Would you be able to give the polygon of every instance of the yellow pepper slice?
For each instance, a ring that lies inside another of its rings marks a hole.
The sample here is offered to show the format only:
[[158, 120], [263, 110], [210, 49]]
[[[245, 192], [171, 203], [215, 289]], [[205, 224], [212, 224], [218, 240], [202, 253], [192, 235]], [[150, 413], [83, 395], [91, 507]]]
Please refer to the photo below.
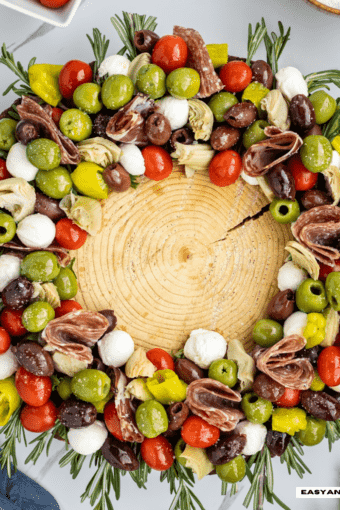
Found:
[[326, 320], [322, 313], [309, 313], [307, 316], [307, 323], [303, 331], [303, 335], [307, 341], [306, 348], [311, 348], [319, 344], [324, 340], [325, 336]]
[[272, 430], [279, 431], [277, 432], [287, 433], [293, 436], [295, 433], [301, 430], [305, 430], [307, 426], [306, 412], [304, 410], [297, 408], [283, 408], [281, 409], [274, 409], [272, 416]]
[[105, 406], [114, 396], [113, 392], [110, 391], [107, 396], [103, 399], [98, 401], [93, 402], [93, 404], [95, 407], [98, 413], [104, 413], [104, 410]]
[[0, 381], [0, 426], [3, 426], [7, 424], [14, 411], [19, 407], [21, 400], [16, 389], [14, 376], [12, 376]]
[[243, 92], [242, 97], [242, 101], [251, 101], [258, 109], [259, 110], [260, 108], [262, 99], [269, 93], [269, 89], [268, 89], [262, 84], [258, 82], [252, 82], [247, 86]]
[[109, 189], [102, 176], [104, 169], [98, 165], [94, 163], [90, 162], [81, 162], [77, 167], [71, 175], [72, 180], [75, 186], [80, 193], [86, 196], [96, 199], [104, 199], [108, 198]]
[[228, 44], [207, 44], [206, 47], [213, 64], [214, 68], [217, 68], [222, 66], [228, 62]]
[[315, 391], [323, 391], [325, 384], [321, 379], [316, 369], [314, 369], [314, 378], [310, 387], [310, 390]]
[[58, 105], [62, 98], [59, 88], [58, 77], [63, 66], [59, 65], [45, 64], [34, 64], [29, 68], [28, 73], [30, 86], [33, 92], [41, 98], [47, 103], [54, 107]]
[[186, 397], [186, 392], [187, 384], [180, 380], [175, 372], [169, 369], [161, 370], [155, 372], [152, 378], [148, 378], [146, 383], [149, 390], [156, 400], [163, 404], [170, 404], [174, 402], [178, 402], [183, 401]]
[[331, 144], [334, 149], [340, 154], [340, 135], [338, 135], [332, 140]]

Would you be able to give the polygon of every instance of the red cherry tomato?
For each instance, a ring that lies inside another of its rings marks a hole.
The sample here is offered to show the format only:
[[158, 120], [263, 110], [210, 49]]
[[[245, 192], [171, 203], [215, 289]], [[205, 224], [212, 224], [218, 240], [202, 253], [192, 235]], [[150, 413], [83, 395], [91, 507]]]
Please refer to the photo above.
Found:
[[4, 159], [0, 159], [0, 181], [6, 179], [10, 178], [12, 177], [10, 173], [9, 173], [7, 169], [6, 162]]
[[10, 335], [15, 337], [24, 335], [27, 331], [23, 325], [21, 319], [24, 309], [14, 310], [10, 308], [5, 308], [2, 312], [0, 318], [0, 322], [2, 326]]
[[61, 218], [56, 225], [56, 233], [55, 238], [58, 243], [64, 248], [70, 250], [76, 250], [82, 247], [86, 241], [87, 237], [87, 232], [74, 223], [71, 219], [67, 218]]
[[336, 271], [340, 271], [340, 263], [335, 263], [334, 267], [329, 266], [320, 262], [319, 263], [320, 269], [319, 278], [320, 280], [325, 281], [329, 273]]
[[20, 415], [20, 419], [23, 427], [27, 430], [32, 432], [41, 433], [51, 429], [55, 424], [57, 417], [57, 409], [54, 403], [49, 399], [45, 404], [39, 407], [29, 406], [31, 405], [25, 405]]
[[6, 352], [9, 348], [11, 344], [11, 340], [10, 336], [6, 330], [2, 327], [0, 327], [0, 354], [2, 354]]
[[301, 390], [288, 388], [285, 388], [285, 392], [280, 398], [280, 399], [275, 402], [277, 406], [284, 407], [294, 407], [298, 405], [300, 401]]
[[59, 88], [61, 93], [63, 97], [68, 99], [72, 98], [74, 92], [77, 87], [83, 83], [87, 83], [92, 81], [93, 73], [91, 67], [86, 63], [79, 60], [71, 60], [64, 65], [59, 75]]
[[340, 347], [335, 346], [333, 345], [322, 350], [318, 357], [317, 366], [318, 373], [322, 381], [327, 385], [331, 387], [340, 384]]
[[154, 438], [145, 438], [141, 446], [141, 456], [148, 466], [155, 470], [162, 471], [169, 469], [172, 465], [174, 461], [174, 453], [171, 445], [167, 439], [164, 436], [160, 435]]
[[31, 406], [39, 407], [45, 404], [50, 398], [52, 390], [52, 385], [51, 378], [46, 376], [37, 376], [29, 372], [22, 367], [19, 367], [18, 371], [16, 372], [15, 379], [16, 388], [20, 397], [21, 397], [23, 401]]
[[181, 37], [172, 35], [166, 35], [159, 39], [154, 47], [152, 54], [152, 62], [162, 68], [166, 74], [167, 74], [174, 70], [185, 66], [188, 55], [188, 48], [186, 43]]
[[55, 309], [55, 317], [57, 318], [72, 312], [83, 309], [82, 308], [82, 306], [77, 302], [73, 300], [62, 300], [60, 306]]
[[173, 167], [173, 163], [171, 158], [169, 154], [162, 147], [150, 145], [142, 150], [142, 154], [144, 158], [145, 166], [145, 175], [150, 179], [157, 181], [163, 180], [171, 174]]
[[193, 416], [188, 417], [184, 423], [181, 430], [181, 435], [184, 441], [191, 446], [201, 448], [206, 448], [216, 443], [220, 436], [220, 430], [215, 426], [210, 424], [203, 419], [198, 416]]
[[304, 191], [308, 190], [312, 188], [316, 185], [318, 178], [318, 174], [309, 171], [303, 164], [299, 155], [297, 154], [289, 158], [288, 165], [288, 169], [293, 176], [295, 183], [295, 187], [297, 191]]
[[160, 348], [153, 348], [146, 353], [147, 358], [156, 366], [157, 370], [160, 370], [169, 369], [174, 371], [174, 363], [173, 359], [169, 353]]
[[55, 123], [58, 128], [59, 126], [60, 118], [64, 112], [61, 108], [55, 107], [53, 108], [52, 109], [52, 119], [54, 123]]
[[230, 92], [234, 93], [242, 91], [250, 84], [252, 77], [252, 73], [251, 69], [245, 62], [241, 61], [231, 61], [226, 64], [221, 68], [219, 76], [226, 90]]
[[242, 160], [240, 156], [236, 151], [232, 150], [226, 150], [221, 152], [214, 156], [210, 163], [209, 168], [209, 176], [212, 183], [218, 186], [223, 187], [228, 186], [234, 183], [238, 178], [241, 172], [242, 168]]
[[56, 9], [66, 4], [69, 0], [39, 0], [41, 4], [52, 9]]
[[104, 411], [104, 420], [107, 427], [110, 433], [120, 441], [124, 441], [121, 429], [120, 423], [114, 401], [111, 401], [106, 404]]

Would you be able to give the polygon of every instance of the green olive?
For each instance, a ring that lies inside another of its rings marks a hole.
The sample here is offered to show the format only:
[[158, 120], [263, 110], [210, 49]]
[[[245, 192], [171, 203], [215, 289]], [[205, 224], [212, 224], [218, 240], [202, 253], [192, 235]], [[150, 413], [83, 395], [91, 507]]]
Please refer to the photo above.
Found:
[[224, 114], [233, 106], [239, 102], [235, 95], [229, 92], [222, 91], [211, 98], [208, 105], [212, 111], [217, 122], [224, 122]]
[[111, 381], [107, 374], [99, 370], [93, 369], [86, 369], [79, 372], [72, 378], [71, 385], [72, 393], [81, 400], [93, 403], [105, 399], [109, 392], [111, 387]]
[[310, 135], [305, 138], [302, 146], [300, 150], [300, 154], [302, 162], [306, 168], [310, 171], [314, 173], [322, 172], [328, 168], [331, 162], [332, 158], [332, 148], [331, 144], [327, 138], [321, 135]]
[[281, 324], [273, 320], [269, 319], [261, 319], [255, 324], [252, 335], [254, 342], [263, 347], [269, 347], [273, 345], [283, 338], [283, 328]]
[[327, 307], [328, 301], [323, 283], [321, 281], [308, 278], [301, 283], [296, 291], [295, 300], [296, 300], [296, 304], [300, 311], [307, 313], [320, 313]]
[[54, 310], [49, 303], [43, 301], [39, 301], [29, 305], [24, 311], [22, 317], [22, 323], [25, 328], [30, 332], [35, 333], [42, 331], [53, 318], [54, 320], [55, 314]]
[[237, 375], [238, 369], [237, 365], [234, 361], [225, 359], [219, 359], [221, 360], [216, 360], [212, 362], [209, 368], [208, 375], [209, 378], [216, 380], [222, 383], [231, 388], [236, 385], [237, 381]]
[[81, 110], [89, 114], [96, 114], [102, 109], [103, 105], [99, 100], [99, 96], [101, 89], [100, 85], [96, 83], [83, 83], [77, 87], [73, 94], [73, 101], [76, 106]]
[[8, 214], [1, 212], [0, 213], [0, 244], [3, 244], [8, 242], [12, 240], [16, 232], [16, 224], [13, 218]]
[[17, 123], [14, 119], [4, 118], [0, 120], [0, 149], [8, 151], [16, 142], [15, 131]]
[[200, 86], [200, 76], [198, 72], [193, 69], [184, 67], [176, 69], [169, 74], [166, 79], [166, 86], [169, 93], [174, 97], [178, 99], [189, 99], [193, 97], [198, 93]]
[[63, 134], [72, 140], [78, 142], [90, 137], [92, 130], [92, 123], [91, 119], [88, 114], [77, 109], [67, 109], [62, 115], [60, 119], [59, 125], [61, 130]]
[[328, 94], [323, 90], [318, 90], [313, 93], [308, 97], [314, 107], [316, 123], [319, 124], [323, 124], [329, 120], [334, 114], [337, 106], [334, 98]]
[[250, 422], [258, 424], [262, 424], [268, 421], [271, 415], [273, 410], [273, 406], [271, 402], [260, 397], [254, 393], [248, 393], [243, 396], [241, 405], [246, 417]]
[[297, 200], [291, 201], [286, 199], [282, 199], [274, 198], [270, 205], [269, 209], [274, 219], [279, 223], [284, 224], [291, 223], [297, 220], [300, 214], [300, 209], [299, 204]]
[[327, 296], [330, 306], [335, 310], [339, 312], [340, 310], [340, 272], [336, 271], [329, 273], [326, 279], [325, 286]]
[[56, 199], [60, 199], [66, 196], [70, 191], [72, 187], [72, 180], [68, 170], [60, 166], [56, 168], [47, 172], [43, 170], [39, 170], [35, 178], [36, 185], [43, 193], [52, 198]]
[[163, 70], [158, 66], [154, 64], [148, 64], [141, 67], [137, 73], [136, 82], [136, 86], [139, 91], [149, 95], [153, 99], [157, 99], [161, 97], [165, 94], [166, 90], [165, 84], [166, 76]]
[[52, 253], [45, 251], [36, 251], [25, 256], [21, 264], [21, 275], [27, 278], [32, 281], [41, 282], [46, 282], [51, 281], [57, 277], [60, 271], [60, 266], [59, 266], [57, 257]]
[[59, 166], [61, 159], [61, 154], [60, 147], [54, 141], [44, 138], [39, 138], [34, 140], [27, 145], [26, 151], [26, 155], [31, 164], [38, 168], [38, 169], [47, 171], [55, 168]]
[[244, 478], [246, 471], [246, 464], [244, 459], [242, 455], [238, 455], [238, 456], [228, 462], [224, 464], [215, 466], [216, 472], [219, 478], [225, 482], [230, 483], [235, 483], [242, 480]]
[[76, 277], [74, 273], [71, 269], [66, 267], [67, 268], [61, 268], [59, 273], [57, 277], [53, 281], [53, 282], [57, 289], [59, 296], [61, 300], [67, 300], [72, 299], [76, 295], [78, 290], [78, 286]]
[[145, 437], [149, 438], [153, 438], [165, 432], [168, 428], [168, 419], [166, 411], [162, 404], [154, 400], [148, 400], [139, 405], [135, 415], [137, 426], [140, 431]]
[[134, 85], [131, 79], [124, 75], [114, 75], [107, 78], [102, 86], [101, 96], [104, 106], [109, 109], [115, 110], [123, 106], [131, 100], [133, 96], [134, 90]]
[[251, 124], [248, 128], [243, 135], [243, 146], [247, 149], [254, 144], [259, 142], [267, 138], [264, 132], [265, 127], [269, 126], [268, 122], [264, 120], [258, 120]]
[[57, 391], [59, 395], [63, 400], [67, 400], [71, 395], [72, 394], [71, 383], [71, 378], [67, 377], [66, 377], [61, 380], [57, 387]]
[[297, 434], [298, 439], [302, 442], [303, 445], [309, 446], [313, 446], [318, 444], [322, 441], [325, 436], [326, 430], [326, 421], [312, 417], [308, 416], [307, 419], [307, 426], [304, 430], [300, 430]]

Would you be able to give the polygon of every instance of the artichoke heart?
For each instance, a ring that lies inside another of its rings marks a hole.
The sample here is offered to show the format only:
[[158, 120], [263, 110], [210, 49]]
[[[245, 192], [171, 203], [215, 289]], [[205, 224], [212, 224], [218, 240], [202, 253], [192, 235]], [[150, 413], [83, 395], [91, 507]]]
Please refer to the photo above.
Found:
[[336, 339], [337, 335], [339, 331], [339, 316], [338, 312], [331, 307], [327, 307], [323, 314], [326, 319], [325, 337], [323, 341], [321, 342], [320, 346], [325, 347], [332, 346]]
[[333, 205], [337, 205], [339, 203], [340, 199], [340, 170], [337, 166], [333, 165], [330, 165], [327, 169], [322, 172], [322, 173], [325, 177], [326, 183], [327, 185], [330, 189], [333, 200]]
[[127, 362], [125, 368], [125, 373], [129, 378], [142, 377], [152, 377], [156, 369], [155, 365], [147, 358], [146, 352], [142, 347], [138, 347], [130, 357]]
[[269, 186], [264, 176], [255, 177], [258, 182], [258, 186], [259, 185], [262, 191], [269, 201], [272, 202], [275, 196], [272, 190]]
[[201, 100], [197, 99], [188, 100], [189, 110], [189, 123], [195, 135], [195, 139], [198, 140], [208, 141], [211, 135], [213, 127], [214, 119], [213, 113], [209, 106]]
[[56, 286], [52, 282], [44, 283], [32, 282], [34, 289], [32, 299], [38, 301], [44, 301], [50, 304], [54, 309], [60, 306], [61, 302]]
[[316, 259], [312, 253], [306, 248], [297, 242], [295, 241], [289, 241], [286, 246], [284, 250], [288, 251], [292, 258], [292, 260], [295, 264], [303, 269], [305, 269], [312, 279], [318, 280], [320, 267]]
[[250, 355], [246, 353], [242, 343], [238, 340], [232, 340], [228, 342], [227, 358], [235, 361], [238, 367], [238, 372], [237, 377], [240, 382], [240, 391], [249, 390], [252, 386], [253, 381], [254, 383], [254, 376], [256, 371], [254, 359]]
[[176, 142], [175, 146], [177, 150], [171, 154], [171, 157], [177, 159], [177, 163], [180, 165], [185, 165], [185, 170], [188, 177], [193, 175], [194, 171], [199, 170], [208, 170], [211, 161], [213, 157], [215, 152], [209, 144], [198, 144], [186, 145]]
[[113, 163], [117, 163], [119, 159], [121, 153], [121, 149], [113, 142], [104, 138], [100, 137], [93, 137], [78, 143], [78, 148], [82, 161], [92, 162], [101, 166], [105, 168]]
[[132, 81], [135, 85], [136, 81], [137, 75], [139, 71], [143, 66], [151, 63], [151, 56], [149, 53], [145, 52], [136, 56], [131, 62], [129, 66], [128, 72], [128, 76]]
[[209, 460], [205, 449], [189, 446], [191, 445], [186, 445], [185, 450], [181, 453], [180, 457], [186, 460], [186, 467], [192, 469], [197, 476], [199, 480], [210, 473], [214, 468], [213, 464]]
[[267, 95], [262, 99], [261, 104], [261, 108], [267, 111], [268, 120], [269, 124], [273, 125], [279, 128], [283, 131], [288, 130], [290, 126], [289, 109], [288, 105], [282, 94], [280, 90], [276, 89], [269, 91]]
[[8, 209], [16, 222], [20, 221], [34, 212], [34, 209], [36, 197], [34, 188], [23, 178], [11, 178], [0, 181], [0, 208]]
[[77, 196], [71, 193], [63, 198], [60, 203], [60, 208], [66, 213], [67, 217], [71, 219], [81, 228], [91, 235], [96, 235], [101, 230], [102, 222], [102, 209], [100, 203], [95, 199], [83, 196]]

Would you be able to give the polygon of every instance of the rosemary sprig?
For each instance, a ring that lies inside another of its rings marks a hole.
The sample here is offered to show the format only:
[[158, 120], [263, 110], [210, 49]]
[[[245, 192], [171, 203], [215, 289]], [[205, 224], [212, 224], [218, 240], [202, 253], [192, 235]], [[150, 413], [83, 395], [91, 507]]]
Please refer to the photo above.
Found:
[[127, 55], [128, 59], [132, 61], [137, 56], [137, 52], [133, 42], [135, 31], [144, 30], [155, 30], [157, 25], [155, 17], [149, 16], [146, 20], [146, 15], [132, 14], [123, 11], [123, 20], [117, 15], [111, 17], [111, 21], [119, 36], [124, 45], [118, 53], [118, 54], [122, 55], [128, 52]]
[[326, 425], [326, 433], [325, 437], [328, 439], [329, 452], [331, 452], [333, 444], [338, 440], [340, 439], [340, 420], [337, 420], [332, 422], [327, 420]]
[[288, 473], [291, 474], [292, 470], [295, 470], [300, 478], [302, 479], [306, 471], [311, 474], [311, 472], [307, 465], [305, 464], [299, 455], [298, 452], [302, 455], [304, 454], [302, 447], [298, 440], [292, 437], [290, 442], [287, 447], [284, 453], [280, 458], [281, 464], [286, 463], [287, 467]]
[[[331, 141], [338, 135], [340, 134], [340, 109], [337, 109], [331, 118], [323, 127], [323, 135]], [[340, 98], [338, 98], [337, 101], [338, 102]]]
[[252, 32], [252, 26], [249, 22], [248, 31], [248, 47], [247, 45], [248, 50], [246, 63], [249, 65], [259, 46], [267, 33], [267, 29], [265, 25], [262, 20], [261, 25], [259, 22], [256, 24], [254, 34]]
[[148, 476], [151, 472], [151, 468], [144, 462], [140, 455], [139, 456], [139, 467], [138, 469], [134, 471], [130, 471], [129, 473], [132, 479], [136, 484], [138, 488], [142, 488], [147, 489], [146, 485]]
[[66, 427], [57, 420], [53, 428], [48, 431], [44, 432], [32, 440], [29, 444], [37, 443], [34, 448], [30, 453], [26, 459], [25, 464], [31, 461], [35, 464], [43, 452], [46, 445], [46, 456], [48, 456], [51, 445], [53, 440], [57, 434], [65, 440], [66, 448], [68, 448], [67, 439], [67, 431]]
[[88, 497], [90, 500], [90, 505], [95, 506], [94, 510], [106, 510], [106, 506], [110, 510], [114, 510], [109, 497], [111, 488], [114, 490], [116, 499], [118, 500], [120, 496], [120, 476], [121, 472], [118, 468], [113, 468], [105, 459], [100, 452], [96, 452], [97, 456], [97, 469], [87, 486], [84, 492], [81, 496], [81, 502], [84, 502]]
[[138, 180], [138, 176], [135, 176], [130, 174], [130, 180], [131, 184], [130, 185], [133, 189], [137, 189], [138, 185], [139, 187], [140, 181]]
[[[221, 489], [221, 495], [225, 496], [227, 494], [228, 490], [228, 483], [223, 481], [222, 480]], [[236, 494], [238, 490], [237, 487], [237, 483], [232, 483], [230, 491], [230, 496], [232, 496]]]
[[340, 88], [340, 71], [335, 69], [327, 70], [319, 72], [311, 73], [304, 77], [307, 83], [309, 94], [316, 90], [320, 88], [325, 88], [329, 90], [328, 84], [333, 84]]
[[[168, 510], [194, 510], [197, 508], [205, 510], [202, 504], [191, 489], [194, 485], [195, 482], [192, 471], [183, 466], [176, 461], [171, 467], [171, 468], [161, 473], [160, 480], [162, 483], [165, 479], [169, 482], [170, 494], [174, 494], [174, 497]], [[177, 487], [175, 482], [179, 482]]]
[[24, 429], [21, 423], [20, 418], [20, 414], [21, 410], [19, 407], [13, 414], [10, 419], [8, 423], [0, 429], [0, 433], [4, 434], [6, 439], [5, 440], [1, 447], [0, 457], [0, 461], [1, 471], [6, 465], [7, 469], [8, 476], [11, 477], [12, 471], [12, 463], [16, 473], [17, 469], [16, 444], [17, 440], [20, 444], [23, 436], [24, 441], [26, 447], [27, 446], [27, 442]]
[[[24, 70], [23, 65], [19, 62], [16, 63], [14, 59], [13, 53], [8, 52], [5, 43], [2, 45], [1, 52], [0, 63], [6, 65], [19, 79], [15, 81], [7, 87], [7, 89], [3, 92], [3, 96], [7, 95], [11, 91], [20, 96], [27, 94], [34, 94], [30, 87], [28, 72]], [[35, 63], [36, 59], [35, 57], [30, 60], [28, 65], [28, 69]], [[19, 81], [24, 82], [20, 85], [20, 89], [16, 86]]]
[[93, 28], [93, 40], [87, 33], [86, 35], [90, 43], [94, 53], [95, 59], [93, 74], [96, 80], [97, 72], [100, 66], [104, 59], [105, 59], [109, 44], [110, 41], [106, 39], [105, 35], [103, 36], [98, 28]]
[[[282, 53], [284, 48], [288, 42], [291, 30], [291, 27], [289, 27], [285, 35], [285, 31], [282, 22], [278, 22], [278, 23], [280, 33], [279, 37], [275, 32], [271, 32], [271, 37], [268, 35], [268, 31], [264, 36], [264, 40], [266, 48], [267, 54], [267, 61], [269, 65], [270, 65], [274, 75], [278, 72], [278, 61]], [[265, 27], [265, 22], [263, 17], [262, 20], [262, 26]]]

